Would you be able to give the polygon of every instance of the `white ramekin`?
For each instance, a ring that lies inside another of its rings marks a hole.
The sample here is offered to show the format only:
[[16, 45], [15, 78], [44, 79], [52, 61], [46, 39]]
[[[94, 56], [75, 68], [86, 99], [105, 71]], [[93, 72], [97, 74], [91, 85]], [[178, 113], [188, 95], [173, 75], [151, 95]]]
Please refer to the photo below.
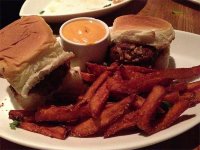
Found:
[[[78, 17], [80, 18], [76, 18], [69, 20], [62, 24], [62, 25], [60, 28], [59, 32], [61, 39], [61, 43], [65, 51], [72, 51], [75, 55], [75, 57], [71, 62], [72, 67], [79, 66], [83, 71], [85, 68], [85, 63], [87, 62], [91, 62], [100, 63], [104, 61], [108, 47], [110, 40], [110, 36], [109, 27], [102, 21], [94, 18], [88, 17]], [[62, 33], [63, 27], [68, 24], [74, 21], [78, 21], [76, 20], [93, 20], [98, 22], [103, 25], [106, 31], [106, 32], [105, 36], [101, 39], [92, 44], [84, 44], [76, 43], [65, 38]]]

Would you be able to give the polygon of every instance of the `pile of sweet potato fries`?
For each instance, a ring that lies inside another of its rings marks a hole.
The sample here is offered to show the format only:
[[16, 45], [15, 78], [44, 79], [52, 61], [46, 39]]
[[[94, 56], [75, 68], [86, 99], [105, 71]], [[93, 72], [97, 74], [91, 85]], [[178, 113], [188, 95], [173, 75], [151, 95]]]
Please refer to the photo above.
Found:
[[200, 66], [189, 68], [184, 68], [161, 70], [156, 70], [137, 66], [119, 65], [115, 63], [108, 66], [104, 66], [91, 63], [87, 63], [87, 72], [81, 72], [82, 78], [86, 83], [90, 84], [90, 86], [84, 95], [80, 96], [75, 104], [71, 104], [66, 106], [57, 106], [53, 105], [41, 107], [34, 111], [22, 110], [11, 110], [9, 113], [9, 118], [11, 119], [20, 121], [19, 128], [38, 133], [55, 138], [61, 139], [65, 139], [68, 135], [78, 137], [84, 137], [93, 136], [101, 134], [106, 138], [115, 135], [121, 131], [134, 128], [145, 134], [150, 135], [167, 128], [175, 122], [185, 110], [195, 105], [200, 102], [200, 81], [193, 82], [189, 83], [188, 81], [200, 76]]

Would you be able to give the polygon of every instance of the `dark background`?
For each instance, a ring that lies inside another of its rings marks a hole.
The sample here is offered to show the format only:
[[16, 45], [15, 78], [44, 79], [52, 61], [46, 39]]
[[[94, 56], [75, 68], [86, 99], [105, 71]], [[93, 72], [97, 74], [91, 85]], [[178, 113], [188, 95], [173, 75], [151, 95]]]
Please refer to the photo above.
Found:
[[19, 18], [19, 12], [22, 5], [25, 0], [0, 0], [0, 28], [2, 28], [9, 24], [15, 20]]

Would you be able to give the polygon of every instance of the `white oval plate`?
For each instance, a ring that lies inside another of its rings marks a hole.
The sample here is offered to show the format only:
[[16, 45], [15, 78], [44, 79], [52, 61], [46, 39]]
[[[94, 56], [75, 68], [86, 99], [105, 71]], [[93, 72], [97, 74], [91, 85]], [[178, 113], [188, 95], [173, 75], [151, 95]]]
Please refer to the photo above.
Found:
[[[113, 11], [120, 8], [126, 4], [132, 1], [133, 0], [125, 0], [121, 2], [108, 7], [103, 8], [99, 8], [95, 10], [89, 10], [84, 12], [74, 13], [64, 13], [60, 15], [55, 13], [55, 14], [44, 15], [46, 14], [40, 14], [41, 11], [45, 9], [52, 0], [26, 0], [22, 6], [19, 15], [22, 16], [38, 15], [43, 17], [47, 22], [62, 22], [72, 18], [79, 17], [98, 17], [104, 15]], [[77, 0], [73, 0], [75, 1]]]
[[[138, 133], [127, 135], [123, 135], [105, 139], [101, 137], [85, 138], [78, 138], [70, 137], [65, 140], [59, 140], [51, 138], [38, 134], [26, 131], [21, 129], [11, 130], [8, 123], [13, 122], [8, 119], [8, 110], [13, 109], [18, 105], [12, 103], [9, 98], [7, 89], [8, 83], [4, 79], [0, 79], [0, 92], [0, 105], [3, 101], [4, 106], [0, 108], [0, 135], [1, 137], [18, 144], [34, 148], [42, 149], [46, 149], [53, 150], [51, 149], [85, 150], [91, 149], [100, 150], [104, 150], [113, 149], [117, 150], [126, 149], [132, 149], [139, 148], [147, 146], [158, 143], [165, 140], [169, 139], [182, 133], [188, 130], [196, 125], [200, 122], [200, 105], [191, 108], [184, 112], [185, 115], [192, 115], [192, 117], [176, 124], [167, 129], [147, 137], [143, 136]], [[200, 44], [200, 35], [180, 31], [176, 31], [176, 38], [173, 42], [171, 46], [171, 56], [175, 59], [176, 67], [189, 67], [197, 65], [200, 65], [200, 50], [199, 52]]]

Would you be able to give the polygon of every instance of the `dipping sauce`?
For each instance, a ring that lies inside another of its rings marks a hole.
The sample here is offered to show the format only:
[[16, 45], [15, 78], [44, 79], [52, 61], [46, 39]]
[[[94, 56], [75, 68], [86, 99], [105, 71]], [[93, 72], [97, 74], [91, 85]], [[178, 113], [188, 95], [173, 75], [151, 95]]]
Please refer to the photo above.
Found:
[[65, 25], [62, 30], [62, 33], [65, 39], [66, 38], [68, 40], [76, 43], [88, 45], [89, 44], [93, 44], [98, 41], [105, 37], [106, 33], [106, 29], [105, 28], [102, 24], [97, 21], [93, 20], [78, 20], [71, 22]]
[[62, 24], [59, 30], [60, 37], [62, 46], [65, 51], [69, 51], [74, 52], [75, 56], [71, 61], [71, 66], [74, 67], [78, 66], [83, 72], [86, 68], [86, 62], [102, 63], [105, 59], [110, 41], [110, 31], [108, 26], [102, 21], [101, 20], [89, 17], [81, 17], [77, 18], [74, 18], [69, 20]]

